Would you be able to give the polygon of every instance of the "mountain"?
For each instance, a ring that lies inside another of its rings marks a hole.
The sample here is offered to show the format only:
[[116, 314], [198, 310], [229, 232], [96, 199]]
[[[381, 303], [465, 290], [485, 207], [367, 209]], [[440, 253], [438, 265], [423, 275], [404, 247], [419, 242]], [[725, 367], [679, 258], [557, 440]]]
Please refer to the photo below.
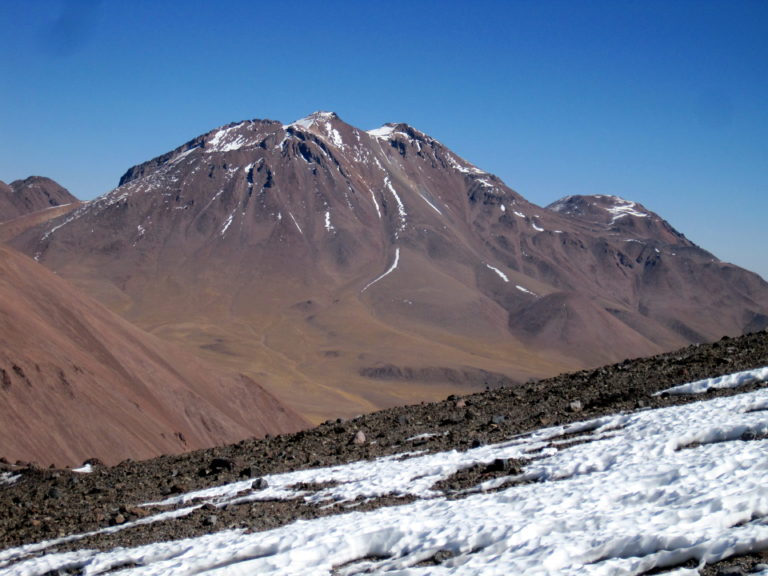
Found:
[[80, 203], [70, 192], [51, 179], [37, 176], [32, 176], [23, 180], [17, 180], [8, 185], [0, 180], [0, 222], [8, 221], [21, 216], [42, 210], [72, 204]]
[[110, 464], [126, 458], [144, 458], [160, 454], [208, 447], [252, 436], [298, 430], [307, 424], [248, 377], [215, 370], [174, 346], [140, 330], [91, 299], [83, 296], [48, 269], [0, 244], [0, 455], [10, 460], [34, 460], [43, 464], [74, 465], [94, 456]]
[[211, 359], [254, 377], [294, 408], [314, 421], [531, 379], [759, 329], [768, 325], [768, 285], [759, 276], [722, 261], [687, 240], [659, 216], [634, 203], [614, 197], [570, 197], [545, 208], [530, 203], [495, 176], [462, 159], [433, 138], [405, 124], [391, 124], [366, 132], [347, 124], [334, 113], [319, 112], [288, 125], [268, 120], [244, 121], [212, 130], [161, 156], [127, 170], [116, 189], [66, 215], [17, 235], [12, 244], [85, 290], [129, 320], [160, 337], [184, 344]]

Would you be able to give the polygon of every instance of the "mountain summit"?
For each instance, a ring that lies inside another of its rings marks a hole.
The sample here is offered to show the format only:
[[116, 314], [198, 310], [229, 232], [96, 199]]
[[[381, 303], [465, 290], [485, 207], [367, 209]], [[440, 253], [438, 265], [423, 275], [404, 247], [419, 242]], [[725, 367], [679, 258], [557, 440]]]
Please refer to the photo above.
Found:
[[116, 189], [66, 215], [20, 234], [12, 244], [81, 286], [116, 311], [154, 334], [189, 345], [208, 357], [252, 375], [295, 408], [315, 420], [541, 376], [660, 351], [768, 326], [768, 285], [756, 275], [720, 260], [687, 240], [659, 216], [630, 201], [604, 196], [567, 198], [545, 208], [530, 203], [499, 179], [456, 155], [438, 141], [406, 124], [388, 124], [370, 131], [360, 130], [330, 112], [318, 112], [287, 125], [265, 119], [229, 124], [199, 136], [172, 151], [127, 170]]

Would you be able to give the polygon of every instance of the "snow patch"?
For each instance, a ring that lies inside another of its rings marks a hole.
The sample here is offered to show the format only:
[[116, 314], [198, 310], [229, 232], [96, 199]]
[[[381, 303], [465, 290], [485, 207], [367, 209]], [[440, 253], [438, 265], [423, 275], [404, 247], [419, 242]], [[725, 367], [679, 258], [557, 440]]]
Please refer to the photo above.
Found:
[[324, 224], [325, 228], [328, 232], [332, 232], [335, 228], [333, 227], [331, 223], [330, 210], [326, 210], [325, 215], [325, 219]]
[[407, 214], [403, 203], [390, 181], [388, 175], [384, 180], [384, 184], [390, 191], [394, 197], [398, 207], [398, 211], [400, 219], [400, 226], [399, 230], [401, 231], [405, 228], [406, 224], [406, 218]]
[[605, 209], [610, 213], [613, 214], [611, 225], [619, 219], [627, 216], [631, 216], [640, 218], [644, 218], [650, 216], [647, 213], [636, 210], [636, 203], [631, 201], [626, 200], [616, 196], [611, 196], [614, 206]]
[[497, 274], [504, 282], [508, 283], [509, 279], [507, 275], [499, 269], [489, 264], [486, 264], [486, 266]]
[[302, 229], [296, 219], [292, 213], [293, 212], [289, 212], [289, 216], [290, 216], [292, 220], [299, 232], [303, 235], [303, 233]]
[[538, 295], [532, 291], [520, 285], [516, 285], [515, 288], [522, 292], [538, 297]]
[[395, 270], [398, 266], [399, 261], [400, 253], [399, 247], [397, 247], [395, 252], [395, 256], [394, 261], [388, 270], [378, 277], [372, 281], [367, 284], [361, 291], [361, 293], [365, 292], [367, 289], [387, 276]]
[[19, 480], [23, 476], [20, 474], [14, 474], [11, 472], [0, 472], [0, 486], [5, 486], [13, 484]]
[[768, 380], [768, 367], [764, 367], [756, 370], [750, 370], [722, 376], [700, 380], [666, 389], [655, 394], [656, 395], [667, 394], [674, 395], [701, 394], [709, 390], [720, 389], [734, 388], [759, 382], [764, 383]]
[[379, 220], [381, 220], [382, 216], [380, 208], [375, 196], [373, 190], [370, 190], [370, 192], [373, 204], [376, 210]]
[[220, 233], [221, 237], [224, 237], [225, 233], [232, 223], [234, 216], [234, 210], [228, 217], [223, 226]]
[[418, 193], [421, 198], [436, 212], [440, 215], [442, 216], [443, 214], [439, 208], [431, 201], [430, 201], [424, 193], [420, 190], [419, 189]]
[[379, 128], [366, 131], [368, 134], [376, 138], [383, 139], [388, 139], [395, 130], [394, 126], [384, 125]]

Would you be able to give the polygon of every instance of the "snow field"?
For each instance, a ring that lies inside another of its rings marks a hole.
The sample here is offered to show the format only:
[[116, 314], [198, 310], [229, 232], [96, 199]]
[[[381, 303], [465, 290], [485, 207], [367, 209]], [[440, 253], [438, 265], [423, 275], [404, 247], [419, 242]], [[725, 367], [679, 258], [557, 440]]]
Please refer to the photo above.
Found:
[[[753, 392], [662, 409], [615, 415], [566, 426], [551, 427], [464, 452], [407, 453], [367, 462], [266, 476], [268, 488], [256, 490], [246, 481], [181, 495], [153, 505], [182, 506], [210, 502], [217, 506], [255, 500], [298, 498], [320, 505], [348, 505], [363, 499], [392, 494], [417, 496], [413, 503], [298, 522], [265, 532], [226, 531], [192, 539], [103, 552], [85, 550], [31, 557], [21, 549], [0, 552], [0, 575], [42, 576], [55, 570], [79, 568], [87, 575], [253, 574], [268, 575], [351, 575], [367, 573], [405, 576], [446, 575], [638, 575], [656, 568], [669, 568], [666, 574], [690, 576], [698, 571], [674, 568], [689, 559], [712, 561], [768, 546], [768, 457], [768, 388]], [[431, 489], [435, 482], [472, 465], [493, 462], [497, 458], [515, 458], [525, 465], [521, 475], [494, 480], [452, 501]], [[768, 368], [735, 374], [731, 380], [744, 383], [762, 378]], [[298, 483], [338, 483], [315, 491], [293, 488]], [[419, 565], [440, 552], [444, 560], [436, 565]], [[43, 551], [47, 543], [32, 545]]]

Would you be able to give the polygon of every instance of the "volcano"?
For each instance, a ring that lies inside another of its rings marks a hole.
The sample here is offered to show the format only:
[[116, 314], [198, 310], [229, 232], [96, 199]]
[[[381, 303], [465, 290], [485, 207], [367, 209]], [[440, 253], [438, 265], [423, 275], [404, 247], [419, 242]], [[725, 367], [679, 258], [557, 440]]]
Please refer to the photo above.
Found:
[[258, 380], [283, 401], [313, 421], [501, 385], [663, 351], [768, 327], [768, 284], [757, 275], [717, 259], [642, 205], [613, 196], [569, 196], [545, 208], [532, 204], [499, 179], [458, 156], [435, 139], [406, 124], [388, 124], [368, 132], [349, 125], [332, 112], [318, 112], [288, 125], [268, 120], [243, 121], [212, 130], [163, 155], [129, 169], [114, 190], [64, 215], [21, 232], [11, 244], [72, 282], [133, 323], [163, 339], [183, 344], [206, 358]]

